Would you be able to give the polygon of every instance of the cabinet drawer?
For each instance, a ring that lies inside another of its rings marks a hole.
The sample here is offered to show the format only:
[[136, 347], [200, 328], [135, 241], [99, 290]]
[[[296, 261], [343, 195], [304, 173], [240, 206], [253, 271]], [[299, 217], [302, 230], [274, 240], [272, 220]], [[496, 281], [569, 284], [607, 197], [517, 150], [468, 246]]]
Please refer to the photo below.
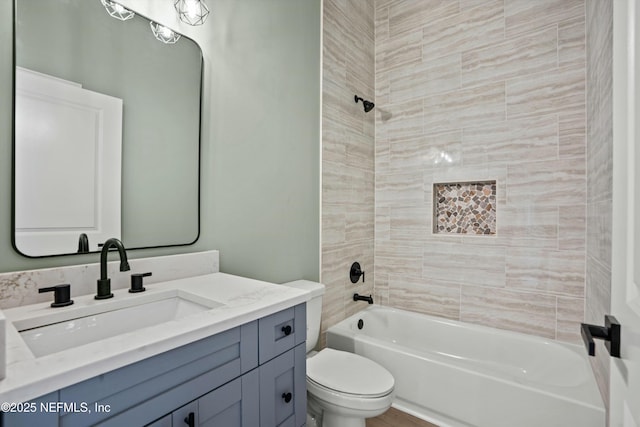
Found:
[[303, 303], [294, 307], [284, 310], [259, 320], [259, 363], [262, 364], [268, 361], [301, 343], [306, 340], [306, 304]]
[[268, 362], [260, 367], [260, 427], [275, 427], [292, 425], [299, 426], [305, 425], [306, 417], [306, 348], [304, 343]]

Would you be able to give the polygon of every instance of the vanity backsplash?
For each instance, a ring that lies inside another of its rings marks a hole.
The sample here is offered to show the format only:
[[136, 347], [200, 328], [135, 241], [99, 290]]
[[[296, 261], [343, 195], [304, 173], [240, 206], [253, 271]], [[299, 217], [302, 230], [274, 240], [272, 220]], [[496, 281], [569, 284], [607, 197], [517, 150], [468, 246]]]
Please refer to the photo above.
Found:
[[[71, 287], [71, 297], [89, 294], [96, 292], [96, 282], [100, 275], [100, 263], [96, 263], [34, 270], [0, 273], [0, 309], [4, 309], [51, 300], [52, 296], [46, 293], [42, 294], [38, 293], [39, 288], [68, 283]], [[152, 276], [145, 278], [145, 284], [149, 284], [219, 272], [219, 254], [217, 250], [137, 259], [129, 259], [130, 271], [119, 272], [119, 259], [108, 262], [108, 275], [111, 279], [111, 289], [120, 289], [129, 287], [131, 274], [152, 272]]]

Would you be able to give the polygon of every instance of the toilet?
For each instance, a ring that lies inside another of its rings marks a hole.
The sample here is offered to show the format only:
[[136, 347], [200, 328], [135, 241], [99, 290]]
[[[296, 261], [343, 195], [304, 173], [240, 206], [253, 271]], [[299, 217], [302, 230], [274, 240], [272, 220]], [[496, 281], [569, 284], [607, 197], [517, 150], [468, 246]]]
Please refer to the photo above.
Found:
[[304, 280], [297, 280], [283, 285], [311, 291], [311, 298], [307, 303], [307, 339], [306, 343], [307, 357], [307, 427], [365, 427], [365, 419], [380, 415], [390, 408], [394, 395], [394, 378], [386, 369], [373, 361], [353, 353], [326, 348], [317, 352], [313, 350], [319, 338], [322, 307], [322, 298], [325, 288], [323, 284]]

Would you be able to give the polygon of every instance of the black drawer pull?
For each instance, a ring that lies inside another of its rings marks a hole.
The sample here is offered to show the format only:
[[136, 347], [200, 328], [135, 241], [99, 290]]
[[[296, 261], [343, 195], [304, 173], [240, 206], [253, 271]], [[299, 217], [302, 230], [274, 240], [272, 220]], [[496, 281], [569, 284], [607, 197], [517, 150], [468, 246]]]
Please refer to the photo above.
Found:
[[291, 334], [292, 332], [292, 327], [290, 325], [286, 325], [281, 328], [281, 331], [287, 336]]
[[189, 427], [195, 427], [195, 414], [194, 412], [190, 412], [186, 418], [185, 417], [184, 421]]
[[292, 399], [292, 393], [288, 392], [289, 393], [284, 393], [283, 392], [282, 397], [285, 402], [285, 403], [289, 403]]

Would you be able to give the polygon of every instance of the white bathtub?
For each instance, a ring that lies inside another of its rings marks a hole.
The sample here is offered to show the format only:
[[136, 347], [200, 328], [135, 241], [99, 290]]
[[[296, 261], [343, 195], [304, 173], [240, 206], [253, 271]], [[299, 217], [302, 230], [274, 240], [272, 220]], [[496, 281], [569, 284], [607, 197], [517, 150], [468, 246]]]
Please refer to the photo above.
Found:
[[[443, 427], [605, 427], [605, 410], [584, 348], [521, 334], [374, 305], [332, 327], [327, 331], [327, 346], [356, 353], [378, 362], [392, 373], [396, 381], [396, 398], [392, 406]], [[363, 322], [363, 329], [357, 328], [360, 318]]]

